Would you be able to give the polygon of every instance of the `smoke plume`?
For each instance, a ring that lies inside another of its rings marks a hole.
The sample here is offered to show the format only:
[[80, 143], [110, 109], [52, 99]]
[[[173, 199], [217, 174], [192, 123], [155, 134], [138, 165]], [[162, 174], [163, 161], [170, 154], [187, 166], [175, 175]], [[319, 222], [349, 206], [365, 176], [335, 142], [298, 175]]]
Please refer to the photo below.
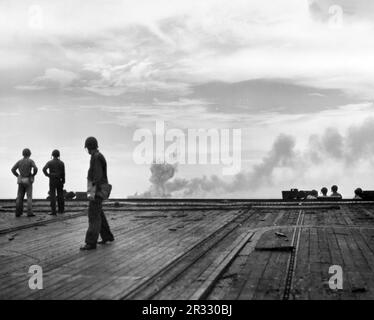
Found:
[[151, 169], [151, 176], [150, 181], [152, 184], [149, 190], [138, 197], [160, 197], [181, 196], [185, 197], [198, 196], [216, 195], [235, 192], [250, 189], [254, 189], [265, 183], [271, 183], [271, 178], [274, 168], [293, 165], [294, 158], [294, 147], [295, 143], [292, 137], [285, 135], [280, 135], [274, 143], [272, 148], [268, 154], [259, 164], [255, 166], [251, 172], [242, 172], [236, 175], [230, 181], [226, 181], [215, 175], [209, 177], [205, 176], [198, 178], [189, 179], [177, 178], [172, 179], [176, 172], [177, 167], [166, 163], [162, 164], [152, 164]]
[[166, 163], [153, 163], [150, 168], [151, 174], [150, 181], [152, 185], [150, 186], [149, 190], [140, 195], [135, 195], [135, 197], [143, 197], [147, 198], [158, 197], [167, 197], [171, 195], [171, 194], [167, 192], [165, 185], [167, 181], [173, 178], [176, 172], [177, 166]]
[[289, 135], [282, 134], [277, 137], [272, 147], [264, 158], [249, 171], [242, 171], [227, 181], [215, 175], [189, 179], [179, 178], [174, 178], [177, 167], [167, 164], [153, 164], [151, 168], [152, 176], [150, 180], [153, 184], [148, 191], [141, 195], [141, 197], [191, 197], [195, 196], [200, 197], [224, 195], [242, 191], [249, 191], [272, 185], [275, 170], [280, 168], [284, 169], [288, 168], [290, 173], [289, 180], [292, 181], [295, 177], [298, 178], [310, 169], [322, 164], [327, 161], [333, 161], [347, 167], [358, 161], [369, 159], [374, 155], [374, 119], [370, 118], [359, 126], [350, 127], [344, 136], [334, 128], [328, 128], [319, 135], [311, 135], [305, 150], [295, 150], [295, 139]]

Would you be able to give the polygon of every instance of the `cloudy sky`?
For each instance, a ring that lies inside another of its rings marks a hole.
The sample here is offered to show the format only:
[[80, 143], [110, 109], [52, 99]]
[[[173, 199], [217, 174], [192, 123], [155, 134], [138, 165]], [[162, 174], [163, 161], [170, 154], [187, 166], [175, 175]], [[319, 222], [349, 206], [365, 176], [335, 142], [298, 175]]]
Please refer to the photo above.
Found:
[[[180, 165], [175, 178], [197, 182], [200, 196], [280, 197], [280, 190], [293, 187], [311, 189], [338, 184], [344, 196], [351, 197], [355, 187], [374, 190], [373, 156], [374, 152], [374, 39], [374, 3], [369, 0], [229, 0], [125, 0], [121, 1], [75, 0], [24, 0], [20, 1], [0, 0], [0, 198], [15, 198], [16, 182], [9, 169], [19, 158], [24, 147], [32, 148], [33, 158], [41, 170], [54, 148], [60, 149], [67, 168], [67, 190], [84, 190], [89, 157], [83, 148], [85, 137], [95, 135], [109, 163], [109, 177], [114, 187], [113, 196], [122, 197], [146, 191], [151, 183], [149, 166], [135, 164], [131, 156], [137, 143], [132, 140], [136, 128], [154, 128], [156, 120], [164, 120], [169, 128], [242, 128], [242, 172], [236, 177], [221, 177], [222, 167], [218, 165]], [[44, 197], [47, 192], [47, 179], [39, 174], [34, 188], [36, 197]], [[202, 183], [218, 178], [228, 183], [219, 187]]]

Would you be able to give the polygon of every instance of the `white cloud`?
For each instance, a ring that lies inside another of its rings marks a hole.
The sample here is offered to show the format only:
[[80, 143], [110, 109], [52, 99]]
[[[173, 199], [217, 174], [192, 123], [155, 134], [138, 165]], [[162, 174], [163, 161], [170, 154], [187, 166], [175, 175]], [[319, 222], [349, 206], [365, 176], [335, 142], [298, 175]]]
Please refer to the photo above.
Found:
[[33, 83], [38, 84], [49, 86], [50, 85], [57, 85], [60, 87], [66, 87], [70, 85], [74, 80], [78, 79], [78, 75], [75, 73], [71, 71], [58, 69], [59, 68], [51, 68], [46, 70], [44, 75], [37, 78], [33, 81]]
[[[34, 50], [45, 50], [49, 46], [60, 52], [60, 65], [69, 65], [71, 70], [78, 72], [91, 70], [100, 74], [100, 79], [86, 79], [82, 76], [81, 87], [107, 96], [136, 91], [143, 91], [145, 87], [154, 87], [156, 91], [176, 90], [186, 94], [191, 83], [218, 80], [234, 82], [259, 78], [285, 78], [295, 82], [326, 88], [342, 88], [350, 93], [373, 98], [374, 68], [373, 63], [374, 43], [372, 39], [373, 23], [357, 19], [348, 21], [339, 29], [328, 28], [328, 24], [313, 20], [309, 14], [308, 1], [285, 0], [275, 5], [273, 1], [245, 0], [225, 1], [221, 0], [195, 1], [143, 1], [111, 1], [104, 3], [96, 1], [82, 1], [77, 11], [75, 1], [68, 1], [63, 4], [53, 1], [38, 1], [44, 17], [44, 27], [42, 31], [36, 32], [25, 29], [23, 42], [13, 37], [25, 23], [28, 5], [14, 4], [2, 8], [7, 14], [2, 23], [7, 33], [0, 33], [0, 44], [6, 42], [18, 56], [8, 58], [15, 66], [17, 62], [28, 65], [33, 62], [27, 54], [32, 55]], [[46, 74], [39, 81], [55, 79], [61, 84], [72, 80], [72, 76], [57, 74], [52, 68], [50, 75]], [[51, 54], [45, 58], [53, 60], [55, 55]], [[85, 10], [90, 14], [80, 14]]]
[[46, 72], [41, 76], [37, 77], [31, 81], [31, 84], [19, 85], [14, 87], [19, 90], [34, 91], [38, 91], [49, 88], [66, 88], [73, 84], [74, 81], [78, 80], [79, 76], [75, 73], [67, 70], [63, 70], [55, 68], [51, 68], [44, 71]]

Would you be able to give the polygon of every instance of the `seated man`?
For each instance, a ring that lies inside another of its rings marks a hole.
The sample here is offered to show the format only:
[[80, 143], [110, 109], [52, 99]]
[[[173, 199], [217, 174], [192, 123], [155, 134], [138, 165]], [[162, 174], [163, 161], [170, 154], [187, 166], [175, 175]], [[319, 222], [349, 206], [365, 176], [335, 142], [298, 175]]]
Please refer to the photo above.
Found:
[[338, 187], [335, 185], [334, 184], [331, 188], [331, 192], [332, 192], [330, 196], [331, 197], [335, 198], [342, 199], [342, 195], [341, 194], [336, 191], [338, 191]]
[[327, 195], [328, 189], [325, 187], [324, 187], [321, 189], [322, 197], [327, 197]]
[[316, 200], [318, 197], [318, 192], [316, 190], [312, 190], [311, 193], [312, 194], [309, 194], [306, 198], [306, 200]]
[[363, 198], [363, 190], [361, 188], [357, 188], [357, 190], [356, 188], [354, 192], [355, 194], [355, 195], [353, 199], [356, 200], [362, 200]]

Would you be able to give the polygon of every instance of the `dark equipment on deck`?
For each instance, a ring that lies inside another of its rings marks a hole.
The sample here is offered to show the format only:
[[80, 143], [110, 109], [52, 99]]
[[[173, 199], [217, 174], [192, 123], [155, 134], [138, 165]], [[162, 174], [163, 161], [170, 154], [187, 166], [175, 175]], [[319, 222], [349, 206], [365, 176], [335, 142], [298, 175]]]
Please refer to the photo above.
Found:
[[313, 195], [313, 191], [309, 190], [307, 191], [295, 189], [291, 189], [290, 191], [282, 191], [282, 199], [285, 200], [301, 200], [305, 199], [308, 195]]
[[88, 192], [76, 192], [76, 197], [75, 199], [77, 200], [84, 201], [88, 200], [87, 193]]
[[[63, 190], [64, 199], [69, 201], [74, 199], [76, 196], [77, 195], [73, 192], [72, 191], [68, 192], [65, 190]], [[48, 192], [48, 197], [45, 199], [49, 200], [51, 199], [50, 194], [50, 192]]]
[[374, 191], [363, 191], [362, 195], [362, 199], [368, 201], [373, 201], [374, 199]]
[[298, 189], [292, 189], [289, 191], [282, 191], [282, 196], [283, 200], [296, 200], [298, 195]]
[[72, 192], [68, 192], [64, 194], [65, 200], [73, 200], [76, 196], [76, 194], [75, 193], [71, 191]]

